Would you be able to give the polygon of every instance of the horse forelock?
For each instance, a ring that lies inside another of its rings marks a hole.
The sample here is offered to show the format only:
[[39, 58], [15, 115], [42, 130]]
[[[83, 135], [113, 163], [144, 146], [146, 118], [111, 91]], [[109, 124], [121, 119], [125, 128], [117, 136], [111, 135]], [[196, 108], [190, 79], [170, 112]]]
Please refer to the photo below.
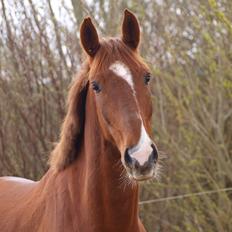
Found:
[[140, 69], [142, 67], [148, 69], [147, 65], [146, 64], [141, 57], [137, 51], [132, 50], [118, 38], [103, 38], [100, 43], [100, 47], [97, 53], [90, 63], [90, 70], [89, 74], [90, 78], [108, 71], [110, 66], [117, 61], [121, 62], [130, 67], [136, 70], [136, 69]]

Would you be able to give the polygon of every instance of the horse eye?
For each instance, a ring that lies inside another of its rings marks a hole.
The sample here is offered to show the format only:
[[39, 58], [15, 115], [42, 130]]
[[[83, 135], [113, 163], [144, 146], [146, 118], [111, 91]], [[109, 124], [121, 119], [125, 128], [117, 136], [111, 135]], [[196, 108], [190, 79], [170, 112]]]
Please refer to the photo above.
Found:
[[102, 90], [101, 89], [99, 85], [96, 81], [92, 81], [92, 87], [95, 92], [98, 93]]
[[144, 82], [147, 86], [151, 78], [151, 74], [149, 73], [147, 73], [144, 77]]

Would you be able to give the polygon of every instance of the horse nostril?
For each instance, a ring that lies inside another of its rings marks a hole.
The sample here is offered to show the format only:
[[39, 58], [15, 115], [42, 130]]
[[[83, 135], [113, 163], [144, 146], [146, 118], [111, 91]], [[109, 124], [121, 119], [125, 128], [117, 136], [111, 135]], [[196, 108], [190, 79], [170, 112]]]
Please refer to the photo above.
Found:
[[156, 147], [153, 143], [151, 146], [153, 150], [150, 156], [149, 155], [149, 160], [147, 160], [151, 163], [156, 163], [158, 159], [158, 152]]
[[127, 148], [125, 152], [125, 157], [124, 155], [125, 162], [128, 166], [132, 166], [133, 160], [131, 156], [130, 157], [128, 150], [130, 149]]
[[138, 161], [136, 160], [134, 164], [135, 169], [137, 169], [137, 170], [141, 167]]

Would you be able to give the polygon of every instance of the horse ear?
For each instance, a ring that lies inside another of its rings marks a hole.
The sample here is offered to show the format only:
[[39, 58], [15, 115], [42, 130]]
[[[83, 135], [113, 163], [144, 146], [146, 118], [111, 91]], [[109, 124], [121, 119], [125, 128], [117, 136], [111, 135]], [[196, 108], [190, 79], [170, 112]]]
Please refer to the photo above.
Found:
[[85, 111], [86, 99], [88, 87], [88, 80], [83, 76], [79, 76], [78, 80], [74, 84], [71, 88], [69, 93], [68, 100], [68, 111], [66, 115], [61, 129], [60, 140], [52, 152], [50, 159], [50, 164], [53, 169], [59, 171], [64, 169], [73, 162], [76, 158], [81, 145], [84, 129]]
[[84, 49], [89, 56], [93, 57], [96, 53], [100, 46], [98, 35], [95, 27], [92, 22], [90, 17], [86, 17], [88, 18], [85, 18], [81, 25], [80, 30], [80, 35], [81, 43]]
[[124, 12], [124, 17], [122, 25], [122, 40], [125, 44], [131, 48], [131, 49], [136, 50], [139, 44], [140, 38], [140, 30], [138, 21], [136, 17], [133, 13], [126, 9]]

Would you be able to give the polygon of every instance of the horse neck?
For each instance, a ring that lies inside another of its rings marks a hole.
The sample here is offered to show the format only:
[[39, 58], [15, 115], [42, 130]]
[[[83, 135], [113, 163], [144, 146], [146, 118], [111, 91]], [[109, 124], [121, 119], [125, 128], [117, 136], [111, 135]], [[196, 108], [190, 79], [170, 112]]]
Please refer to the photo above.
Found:
[[127, 231], [137, 231], [138, 223], [138, 185], [136, 184], [132, 185], [124, 183], [122, 179], [122, 173], [123, 169], [121, 165], [119, 150], [109, 142], [105, 140], [104, 136], [96, 115], [96, 109], [93, 98], [87, 99], [85, 127], [84, 132], [83, 149], [81, 153], [81, 157], [77, 159], [73, 173], [73, 175], [77, 175], [75, 179], [79, 179], [79, 183], [74, 183], [74, 189], [81, 189], [79, 200], [83, 205], [84, 211], [88, 216], [90, 223], [100, 223], [104, 219], [104, 225], [109, 225], [114, 226], [120, 222], [120, 229]]

